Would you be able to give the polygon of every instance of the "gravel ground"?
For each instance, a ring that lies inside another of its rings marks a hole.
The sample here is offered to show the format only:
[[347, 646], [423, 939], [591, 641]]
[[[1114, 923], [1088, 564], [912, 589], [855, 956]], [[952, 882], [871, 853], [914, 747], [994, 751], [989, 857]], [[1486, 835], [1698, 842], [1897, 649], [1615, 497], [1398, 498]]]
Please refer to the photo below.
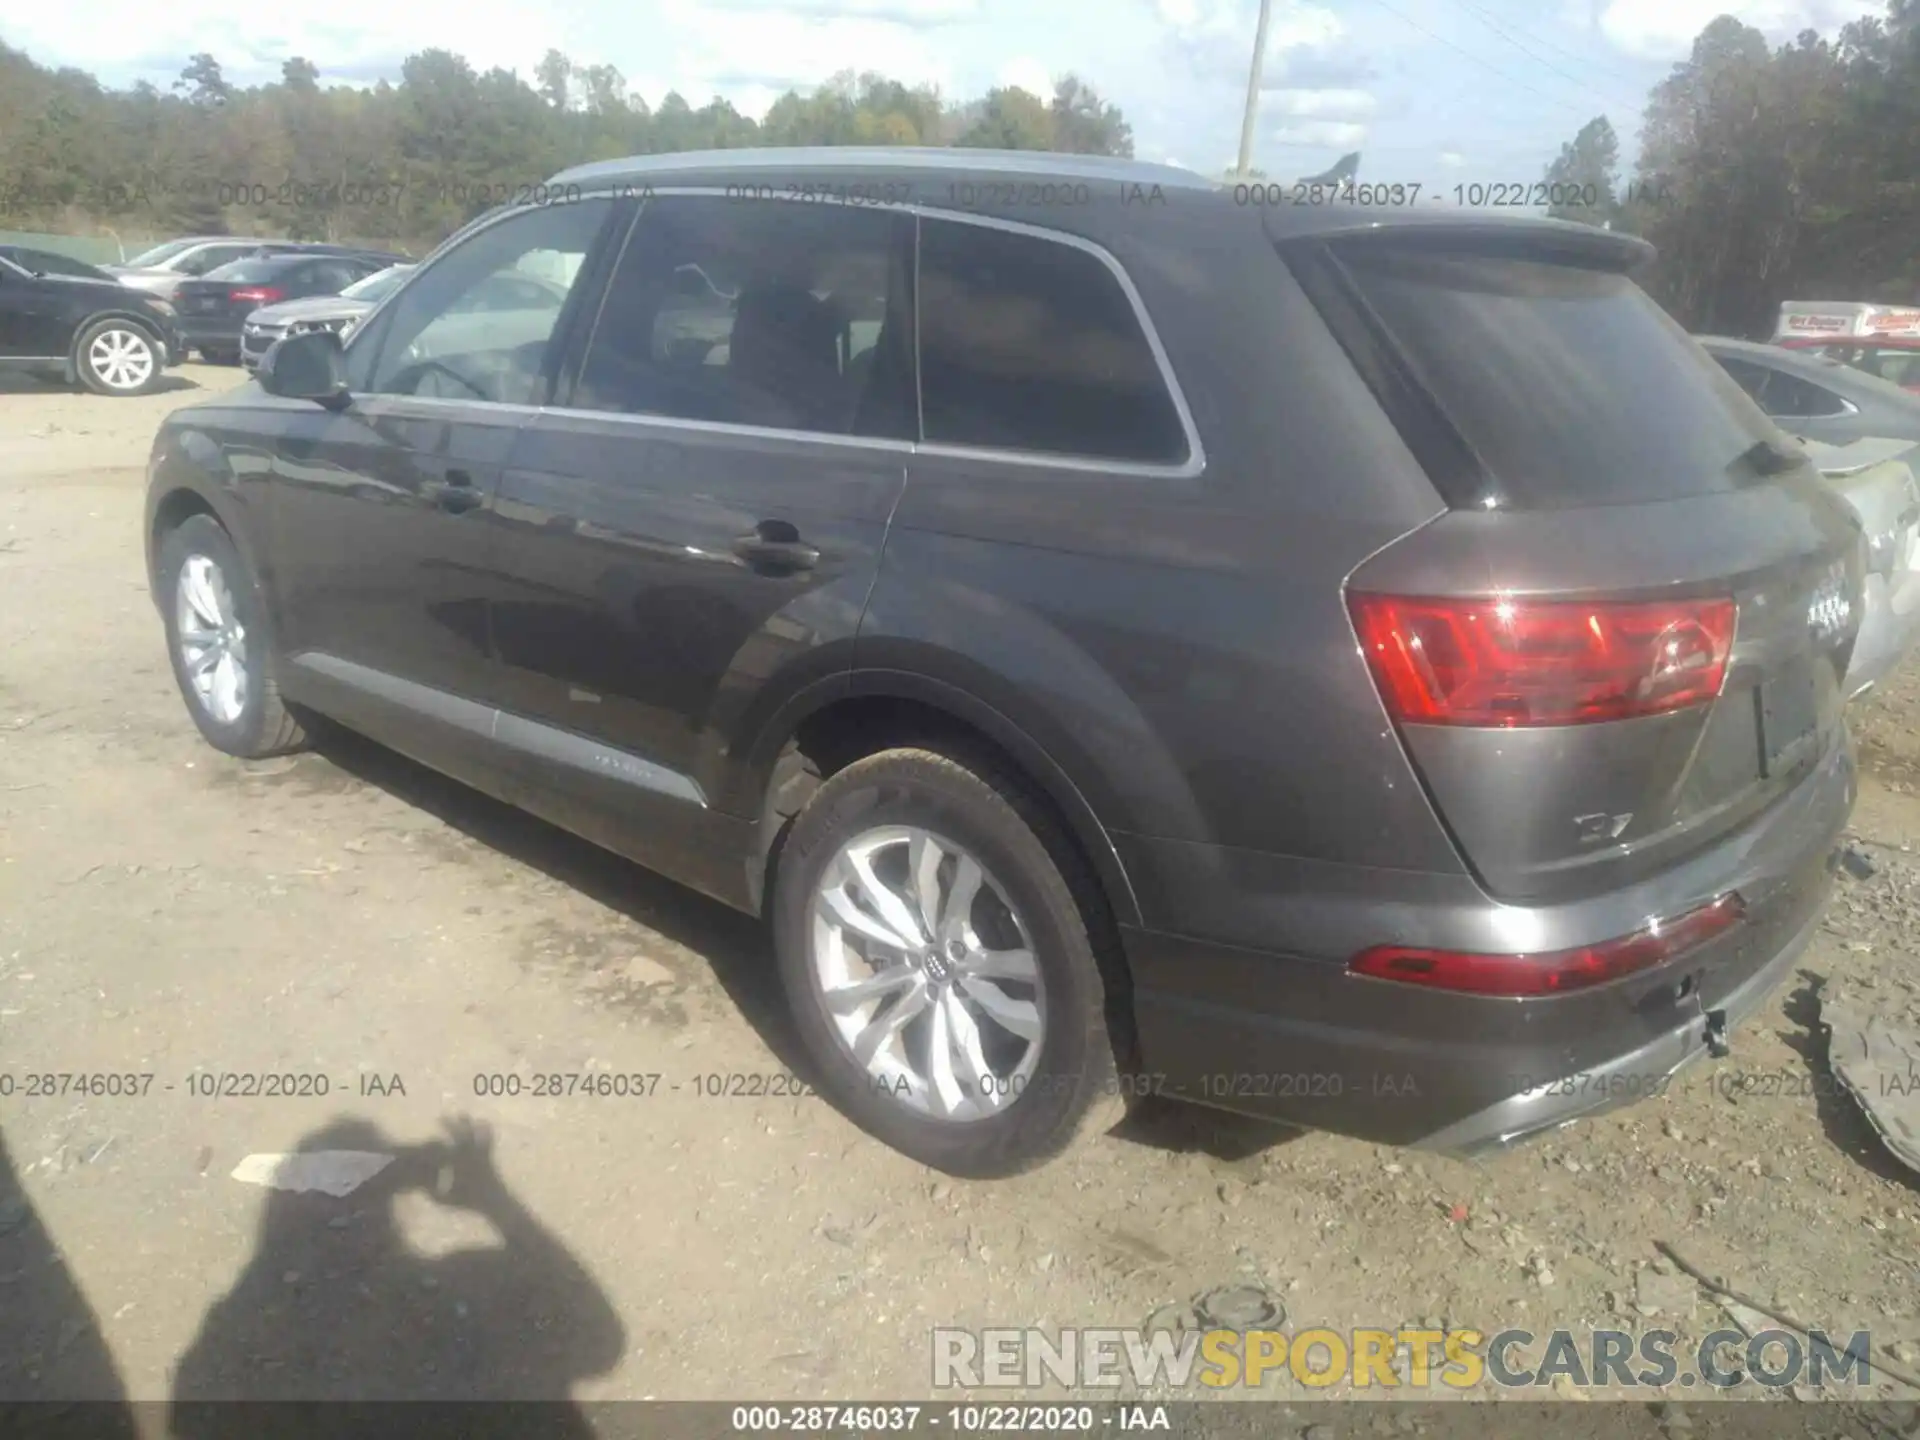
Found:
[[[247, 766], [206, 748], [181, 709], [143, 583], [138, 534], [146, 446], [161, 414], [238, 379], [235, 371], [189, 365], [168, 393], [122, 402], [16, 383], [0, 387], [0, 1076], [51, 1072], [153, 1075], [145, 1094], [0, 1099], [0, 1339], [0, 1398], [89, 1394], [116, 1382], [128, 1395], [492, 1395], [667, 1398], [917, 1396], [928, 1390], [931, 1326], [1169, 1324], [1214, 1286], [1251, 1282], [1279, 1299], [1293, 1326], [1654, 1327], [1698, 1339], [1727, 1315], [1663, 1269], [1656, 1241], [1817, 1327], [1871, 1330], [1876, 1350], [1920, 1371], [1920, 1178], [1894, 1164], [1826, 1069], [1817, 1008], [1837, 990], [1920, 1026], [1920, 677], [1911, 666], [1858, 709], [1863, 787], [1853, 829], [1872, 873], [1847, 876], [1801, 969], [1718, 1062], [1693, 1069], [1666, 1095], [1482, 1163], [1459, 1163], [1167, 1108], [1040, 1174], [992, 1185], [948, 1181], [883, 1150], [810, 1095], [710, 1096], [699, 1077], [796, 1071], [763, 938], [750, 922], [362, 742], [334, 738], [317, 754]], [[306, 1147], [396, 1153], [399, 1161], [347, 1199], [276, 1193], [229, 1177], [247, 1156]], [[487, 1098], [473, 1077], [556, 1071], [659, 1074], [649, 1098]], [[194, 1071], [323, 1074], [327, 1096], [204, 1098], [191, 1088]], [[461, 1115], [491, 1127], [492, 1149], [455, 1127]]]

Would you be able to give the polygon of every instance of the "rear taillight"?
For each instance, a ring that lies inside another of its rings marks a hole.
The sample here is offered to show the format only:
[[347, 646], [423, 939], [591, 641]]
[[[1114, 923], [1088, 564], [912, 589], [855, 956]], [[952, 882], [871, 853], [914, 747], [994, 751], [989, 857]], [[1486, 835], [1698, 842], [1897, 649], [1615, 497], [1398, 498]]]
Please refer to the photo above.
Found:
[[1542, 602], [1516, 598], [1415, 598], [1356, 593], [1348, 598], [1359, 638], [1388, 710], [1396, 720], [1416, 724], [1498, 727], [1566, 725], [1657, 714], [1712, 700], [1720, 694], [1735, 633], [1737, 607], [1731, 599], [1647, 602]]
[[1353, 958], [1349, 966], [1351, 973], [1465, 993], [1514, 997], [1554, 995], [1605, 983], [1674, 959], [1732, 928], [1745, 914], [1740, 895], [1729, 893], [1708, 904], [1665, 922], [1654, 922], [1626, 937], [1561, 951], [1521, 954], [1463, 952], [1393, 945], [1370, 948]]
[[278, 302], [285, 297], [285, 291], [272, 287], [252, 287], [237, 289], [230, 293], [230, 299], [264, 305]]

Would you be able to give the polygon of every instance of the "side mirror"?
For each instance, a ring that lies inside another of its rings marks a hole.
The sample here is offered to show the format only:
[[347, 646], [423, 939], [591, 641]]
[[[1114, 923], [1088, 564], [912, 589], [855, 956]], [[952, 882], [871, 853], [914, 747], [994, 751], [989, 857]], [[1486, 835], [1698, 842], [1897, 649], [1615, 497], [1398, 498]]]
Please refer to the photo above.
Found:
[[341, 409], [352, 399], [345, 378], [341, 338], [331, 330], [313, 330], [285, 336], [270, 347], [259, 363], [257, 377], [264, 391], [285, 398], [313, 401], [329, 409]]

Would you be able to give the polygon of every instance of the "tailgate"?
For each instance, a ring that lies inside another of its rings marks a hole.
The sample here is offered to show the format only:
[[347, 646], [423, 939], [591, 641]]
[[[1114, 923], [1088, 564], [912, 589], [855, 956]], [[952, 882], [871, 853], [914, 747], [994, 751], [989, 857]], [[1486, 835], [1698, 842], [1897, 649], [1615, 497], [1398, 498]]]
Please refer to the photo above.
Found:
[[1522, 230], [1482, 238], [1385, 231], [1310, 245], [1287, 256], [1451, 508], [1448, 513], [1372, 558], [1349, 578], [1349, 596], [1387, 708], [1435, 808], [1490, 894], [1534, 902], [1578, 898], [1649, 875], [1732, 833], [1798, 784], [1843, 737], [1844, 675], [1859, 624], [1864, 556], [1859, 526], [1805, 456], [1623, 272], [1603, 245], [1572, 249], [1558, 230], [1532, 251]]

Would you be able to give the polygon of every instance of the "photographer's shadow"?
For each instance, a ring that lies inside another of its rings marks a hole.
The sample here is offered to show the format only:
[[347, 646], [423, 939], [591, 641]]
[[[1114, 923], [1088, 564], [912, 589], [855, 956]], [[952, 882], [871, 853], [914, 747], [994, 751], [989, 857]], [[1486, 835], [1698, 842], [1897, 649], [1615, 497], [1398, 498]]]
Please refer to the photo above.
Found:
[[[303, 1139], [299, 1151], [392, 1154], [393, 1163], [344, 1198], [275, 1189], [267, 1199], [255, 1253], [233, 1287], [210, 1310], [176, 1371], [168, 1429], [183, 1440], [258, 1439], [263, 1415], [240, 1401], [492, 1402], [460, 1410], [460, 1435], [587, 1436], [594, 1432], [571, 1395], [575, 1383], [614, 1368], [625, 1350], [623, 1323], [585, 1268], [511, 1193], [494, 1167], [488, 1134], [464, 1122], [452, 1123], [448, 1142], [397, 1148], [371, 1123], [345, 1119]], [[496, 1232], [498, 1240], [427, 1256], [410, 1244], [398, 1213], [402, 1202], [479, 1218]]]

